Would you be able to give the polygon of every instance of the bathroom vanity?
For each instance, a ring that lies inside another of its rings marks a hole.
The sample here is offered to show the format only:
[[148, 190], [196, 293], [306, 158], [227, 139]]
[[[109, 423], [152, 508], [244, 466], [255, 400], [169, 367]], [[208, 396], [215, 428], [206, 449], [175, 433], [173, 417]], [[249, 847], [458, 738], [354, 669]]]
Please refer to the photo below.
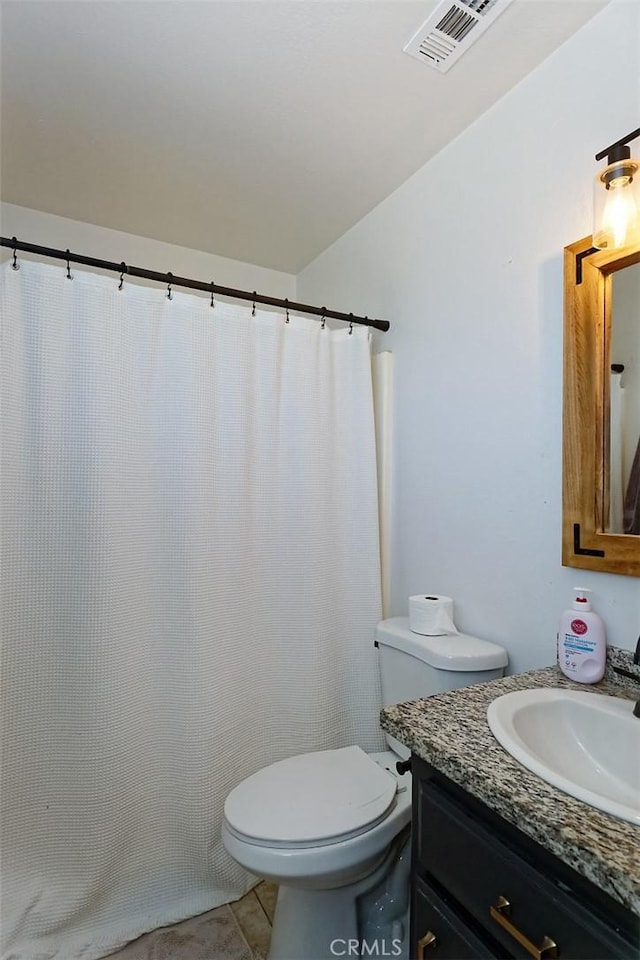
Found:
[[[551, 667], [383, 709], [381, 726], [412, 749], [413, 815], [411, 957], [415, 960], [533, 957], [566, 960], [614, 960], [640, 956], [640, 827], [602, 812], [558, 790], [521, 766], [495, 741], [486, 721], [487, 706], [503, 693], [540, 686], [578, 688]], [[602, 682], [591, 690], [601, 693], [632, 697], [633, 688]]]

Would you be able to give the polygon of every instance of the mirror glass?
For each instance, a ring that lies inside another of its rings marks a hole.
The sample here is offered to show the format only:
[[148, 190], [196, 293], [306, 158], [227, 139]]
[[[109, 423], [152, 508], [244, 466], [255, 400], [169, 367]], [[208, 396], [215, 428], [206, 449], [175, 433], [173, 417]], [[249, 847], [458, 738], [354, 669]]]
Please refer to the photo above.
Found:
[[617, 271], [612, 275], [610, 353], [611, 366], [610, 379], [608, 474], [609, 507], [606, 531], [610, 533], [640, 536], [640, 262]]

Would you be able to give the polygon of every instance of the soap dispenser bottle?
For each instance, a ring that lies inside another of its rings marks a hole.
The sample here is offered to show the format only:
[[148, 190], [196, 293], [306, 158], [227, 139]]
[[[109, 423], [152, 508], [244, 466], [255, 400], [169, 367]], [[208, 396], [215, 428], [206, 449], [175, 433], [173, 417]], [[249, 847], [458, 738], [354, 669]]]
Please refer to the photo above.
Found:
[[571, 680], [582, 683], [595, 683], [602, 679], [605, 671], [606, 653], [606, 636], [604, 624], [599, 615], [591, 610], [590, 589], [576, 587], [572, 609], [564, 611], [561, 618], [558, 636], [558, 664], [562, 672]]

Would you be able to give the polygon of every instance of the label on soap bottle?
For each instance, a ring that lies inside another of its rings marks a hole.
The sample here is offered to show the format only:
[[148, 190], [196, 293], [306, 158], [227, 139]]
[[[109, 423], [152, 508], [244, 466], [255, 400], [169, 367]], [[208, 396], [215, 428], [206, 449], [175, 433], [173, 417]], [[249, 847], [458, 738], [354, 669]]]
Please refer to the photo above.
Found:
[[588, 625], [581, 617], [573, 617], [559, 636], [558, 653], [558, 663], [563, 673], [572, 680], [584, 683], [591, 683], [596, 682], [602, 678], [604, 671], [604, 658], [602, 648], [602, 640], [598, 635], [597, 631], [590, 630]]

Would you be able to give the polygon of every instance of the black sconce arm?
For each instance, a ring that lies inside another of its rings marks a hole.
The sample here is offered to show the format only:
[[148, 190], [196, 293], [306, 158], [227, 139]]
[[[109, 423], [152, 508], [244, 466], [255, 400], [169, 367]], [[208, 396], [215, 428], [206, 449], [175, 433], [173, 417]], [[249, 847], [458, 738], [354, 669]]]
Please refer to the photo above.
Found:
[[621, 159], [627, 159], [630, 155], [630, 151], [627, 144], [640, 136], [640, 127], [624, 137], [605, 148], [595, 155], [595, 159], [599, 161], [606, 157], [608, 165]]

